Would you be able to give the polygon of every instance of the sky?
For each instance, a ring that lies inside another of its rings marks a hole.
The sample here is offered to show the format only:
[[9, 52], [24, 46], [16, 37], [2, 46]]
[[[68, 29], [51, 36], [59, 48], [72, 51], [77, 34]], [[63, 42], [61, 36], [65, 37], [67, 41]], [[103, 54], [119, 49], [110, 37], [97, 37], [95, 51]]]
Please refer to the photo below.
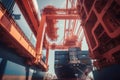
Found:
[[[44, 10], [44, 6], [45, 7], [48, 5], [52, 5], [57, 8], [65, 8], [66, 4], [66, 0], [37, 0], [39, 9], [41, 12], [43, 8]], [[49, 52], [49, 57], [48, 61], [49, 67], [49, 71], [48, 72], [52, 74], [56, 74], [54, 72], [54, 52], [55, 51], [51, 50]], [[64, 34], [63, 33], [64, 28], [63, 24], [64, 22], [63, 21], [59, 21], [57, 25], [59, 29], [58, 31], [59, 39], [58, 38], [57, 43], [61, 43], [60, 42], [62, 39]], [[82, 50], [88, 50], [88, 47], [86, 43], [85, 36], [82, 43]], [[44, 52], [44, 51], [43, 50], [43, 52]]]
[[37, 0], [38, 4], [40, 10], [49, 5], [53, 5], [54, 6], [57, 8], [64, 8], [65, 6], [66, 0]]

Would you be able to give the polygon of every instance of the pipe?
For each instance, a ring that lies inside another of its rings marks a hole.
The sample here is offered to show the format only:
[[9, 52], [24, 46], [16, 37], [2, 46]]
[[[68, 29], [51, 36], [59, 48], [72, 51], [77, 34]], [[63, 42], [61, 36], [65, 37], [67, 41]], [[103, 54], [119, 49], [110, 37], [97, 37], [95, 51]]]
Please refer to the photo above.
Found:
[[33, 12], [35, 16], [38, 20], [40, 23], [41, 18], [39, 8], [37, 2], [37, 0], [31, 0], [32, 3], [31, 3], [33, 7], [31, 8], [33, 8]]

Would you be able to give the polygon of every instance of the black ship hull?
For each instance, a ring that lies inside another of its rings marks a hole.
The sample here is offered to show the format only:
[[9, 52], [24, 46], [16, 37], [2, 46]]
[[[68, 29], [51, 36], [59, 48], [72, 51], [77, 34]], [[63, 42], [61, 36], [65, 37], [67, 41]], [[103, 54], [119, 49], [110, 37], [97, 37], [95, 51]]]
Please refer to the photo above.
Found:
[[113, 64], [115, 65], [111, 65], [106, 67], [99, 70], [93, 70], [93, 72], [94, 80], [120, 80], [120, 64]]
[[[87, 66], [86, 66], [82, 64], [78, 64], [78, 66], [74, 66], [69, 64], [67, 65], [61, 66], [57, 68], [55, 68], [55, 72], [59, 80], [60, 79], [69, 79], [82, 78], [80, 77], [85, 76], [85, 71], [87, 70]], [[81, 67], [80, 68], [80, 66], [81, 66]]]
[[64, 80], [62, 79], [66, 80], [64, 79], [69, 80], [74, 80], [78, 79], [78, 78], [82, 80], [82, 79], [86, 77], [87, 75], [91, 70], [91, 62], [88, 56], [88, 51], [82, 51], [78, 48], [71, 48], [71, 52], [70, 50], [68, 51], [56, 51], [55, 54], [55, 72], [58, 78], [58, 79], [62, 80], [60, 79]]

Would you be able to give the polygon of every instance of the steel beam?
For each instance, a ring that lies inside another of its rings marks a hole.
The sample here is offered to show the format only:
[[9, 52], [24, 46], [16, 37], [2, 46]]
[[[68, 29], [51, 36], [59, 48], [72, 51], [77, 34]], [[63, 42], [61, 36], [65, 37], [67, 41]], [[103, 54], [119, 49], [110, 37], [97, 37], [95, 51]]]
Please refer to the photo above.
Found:
[[79, 15], [75, 14], [50, 14], [45, 16], [49, 19], [64, 19], [62, 20], [67, 19], [80, 19]]

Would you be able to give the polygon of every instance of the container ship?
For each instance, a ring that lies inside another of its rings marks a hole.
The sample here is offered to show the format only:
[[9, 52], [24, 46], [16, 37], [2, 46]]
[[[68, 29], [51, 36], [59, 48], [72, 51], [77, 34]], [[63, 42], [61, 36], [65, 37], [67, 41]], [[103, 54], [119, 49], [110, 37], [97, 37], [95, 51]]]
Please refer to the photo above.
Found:
[[88, 55], [88, 51], [81, 51], [80, 48], [69, 48], [69, 50], [67, 51], [55, 51], [55, 72], [59, 80], [60, 79], [64, 79], [68, 80], [72, 79], [74, 80], [74, 79], [76, 80], [78, 77], [78, 79], [82, 79], [88, 76], [89, 72], [92, 71], [91, 59], [90, 59]]

